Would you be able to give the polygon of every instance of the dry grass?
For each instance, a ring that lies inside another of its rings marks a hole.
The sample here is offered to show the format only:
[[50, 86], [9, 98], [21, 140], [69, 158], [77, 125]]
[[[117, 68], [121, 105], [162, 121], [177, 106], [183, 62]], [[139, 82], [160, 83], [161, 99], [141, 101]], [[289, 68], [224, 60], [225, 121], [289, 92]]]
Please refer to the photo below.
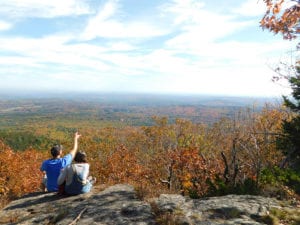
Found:
[[175, 209], [171, 212], [172, 211], [166, 211], [164, 212], [160, 211], [156, 203], [154, 202], [150, 202], [151, 208], [155, 215], [156, 224], [161, 225], [175, 225], [182, 224], [182, 220], [184, 217], [184, 213], [179, 209]]
[[300, 223], [300, 208], [283, 208], [281, 209], [277, 208], [273, 208], [270, 210], [270, 214], [264, 218], [265, 221], [263, 222], [270, 222], [266, 224], [273, 225], [278, 225], [282, 224], [293, 225], [299, 225]]
[[0, 210], [6, 206], [10, 201], [9, 201], [8, 197], [4, 196], [1, 196], [0, 194]]

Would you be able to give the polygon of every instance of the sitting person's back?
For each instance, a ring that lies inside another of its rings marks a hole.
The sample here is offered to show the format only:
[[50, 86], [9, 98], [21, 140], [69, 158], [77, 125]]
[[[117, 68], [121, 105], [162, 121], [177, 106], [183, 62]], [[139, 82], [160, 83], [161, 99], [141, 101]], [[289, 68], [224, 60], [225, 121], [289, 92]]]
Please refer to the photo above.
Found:
[[78, 139], [81, 135], [77, 132], [76, 131], [74, 138], [74, 146], [72, 150], [66, 155], [62, 158], [62, 146], [60, 145], [56, 145], [51, 148], [51, 152], [52, 158], [50, 159], [44, 160], [41, 166], [40, 170], [44, 172], [45, 176], [44, 175], [44, 180], [43, 182], [48, 192], [54, 192], [58, 191], [58, 189], [57, 180], [61, 170], [62, 169], [68, 165], [70, 165], [73, 159], [74, 158], [78, 148]]
[[89, 169], [90, 165], [87, 163], [86, 154], [82, 152], [77, 152], [74, 159], [75, 162], [70, 165], [69, 165], [64, 169], [62, 170], [58, 179], [58, 185], [62, 185], [65, 181], [65, 185], [64, 190], [66, 194], [71, 195], [75, 195], [90, 192], [90, 191], [95, 180], [90, 177], [89, 176]]

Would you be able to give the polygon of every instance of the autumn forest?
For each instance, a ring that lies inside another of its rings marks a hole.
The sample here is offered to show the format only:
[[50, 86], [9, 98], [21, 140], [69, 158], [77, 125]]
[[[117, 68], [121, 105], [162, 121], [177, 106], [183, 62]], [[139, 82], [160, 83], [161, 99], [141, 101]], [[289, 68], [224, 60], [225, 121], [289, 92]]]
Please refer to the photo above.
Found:
[[[299, 199], [300, 187], [300, 76], [299, 57], [295, 56], [296, 60], [291, 65], [284, 62], [279, 63], [278, 68], [273, 68], [277, 75], [274, 80], [286, 79], [292, 89], [291, 96], [284, 96], [279, 102], [268, 99], [261, 99], [257, 101], [247, 98], [214, 97], [200, 96], [145, 96], [109, 94], [105, 95], [80, 95], [76, 94], [48, 96], [35, 95], [23, 96], [0, 96], [0, 207], [4, 206], [10, 201], [27, 193], [41, 191], [42, 174], [39, 169], [42, 161], [50, 157], [49, 150], [53, 144], [63, 144], [65, 153], [72, 148], [72, 138], [75, 131], [79, 131], [82, 135], [79, 141], [79, 148], [87, 153], [92, 175], [96, 177], [98, 185], [110, 185], [118, 183], [128, 183], [133, 185], [140, 198], [148, 198], [163, 193], [176, 193], [196, 198], [229, 194], [256, 194], [286, 199]], [[299, 23], [299, 0], [263, 0], [267, 9], [260, 23], [262, 29], [281, 35], [285, 39], [290, 40], [298, 38], [300, 32]], [[295, 49], [299, 50], [299, 42]], [[295, 3], [290, 5], [284, 3]]]
[[278, 138], [282, 133], [282, 120], [290, 120], [294, 114], [271, 99], [260, 99], [198, 96], [194, 97], [114, 95], [105, 95], [101, 96], [73, 96], [62, 98], [7, 98], [0, 101], [0, 198], [2, 207], [13, 199], [30, 192], [40, 191], [42, 174], [39, 170], [42, 161], [50, 157], [49, 151], [52, 145], [58, 143], [62, 144], [66, 153], [72, 148], [72, 139], [74, 132], [78, 130], [82, 135], [79, 142], [79, 149], [87, 152], [92, 173], [102, 186], [120, 183], [129, 183], [135, 186], [138, 192], [144, 198], [155, 196], [161, 193], [180, 193], [195, 198], [233, 193], [244, 194], [262, 194], [274, 196], [296, 195], [298, 186], [293, 186], [293, 182], [290, 178], [291, 172], [279, 168], [284, 162], [284, 153], [280, 148]]

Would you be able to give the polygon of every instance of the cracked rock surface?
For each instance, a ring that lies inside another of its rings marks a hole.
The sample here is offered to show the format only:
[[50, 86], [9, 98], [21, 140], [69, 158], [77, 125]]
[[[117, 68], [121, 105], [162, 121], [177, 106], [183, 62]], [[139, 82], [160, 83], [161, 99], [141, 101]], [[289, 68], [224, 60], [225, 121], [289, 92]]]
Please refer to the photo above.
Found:
[[141, 225], [164, 224], [192, 225], [197, 224], [209, 225], [236, 224], [252, 225], [265, 224], [262, 219], [269, 214], [270, 209], [278, 209], [289, 208], [292, 206], [283, 206], [283, 203], [273, 198], [268, 198], [260, 196], [242, 195], [231, 195], [198, 199], [192, 199], [179, 195], [163, 194], [156, 198], [147, 201], [142, 201], [136, 197], [136, 192], [132, 186], [125, 184], [118, 184], [102, 190], [95, 188], [91, 193], [74, 196], [66, 197], [59, 196], [55, 193], [32, 193], [22, 197], [12, 202], [0, 211], [0, 224], [20, 224], [27, 225], [36, 224], [83, 225], [89, 224], [114, 225]]

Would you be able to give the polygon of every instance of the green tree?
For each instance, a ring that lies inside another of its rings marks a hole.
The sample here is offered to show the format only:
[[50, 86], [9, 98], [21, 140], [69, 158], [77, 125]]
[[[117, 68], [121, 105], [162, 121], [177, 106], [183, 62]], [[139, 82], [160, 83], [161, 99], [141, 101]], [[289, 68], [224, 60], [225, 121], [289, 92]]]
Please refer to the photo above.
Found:
[[[293, 118], [283, 120], [282, 131], [283, 129], [283, 136], [278, 139], [279, 146], [287, 156], [282, 165], [283, 167], [287, 162], [294, 168], [300, 161], [300, 61], [296, 60], [294, 64], [290, 65], [282, 62], [275, 71], [276, 71], [278, 75], [275, 80], [282, 78], [287, 79], [291, 88], [291, 96], [283, 96], [284, 105], [291, 110], [294, 114]], [[300, 0], [262, 0], [266, 5], [266, 12], [260, 22], [261, 27], [270, 31], [276, 34], [281, 33], [284, 39], [290, 40], [298, 37], [300, 30], [299, 20], [300, 18], [300, 12], [299, 8]], [[298, 42], [297, 50], [299, 50], [299, 44]]]
[[286, 163], [289, 163], [293, 167], [299, 167], [300, 157], [300, 66], [295, 66], [295, 75], [288, 77], [288, 79], [292, 92], [290, 97], [286, 96], [283, 96], [284, 101], [284, 105], [290, 109], [295, 115], [290, 119], [285, 119], [283, 122], [283, 136], [279, 140], [280, 147], [282, 148], [287, 157], [282, 166]]

